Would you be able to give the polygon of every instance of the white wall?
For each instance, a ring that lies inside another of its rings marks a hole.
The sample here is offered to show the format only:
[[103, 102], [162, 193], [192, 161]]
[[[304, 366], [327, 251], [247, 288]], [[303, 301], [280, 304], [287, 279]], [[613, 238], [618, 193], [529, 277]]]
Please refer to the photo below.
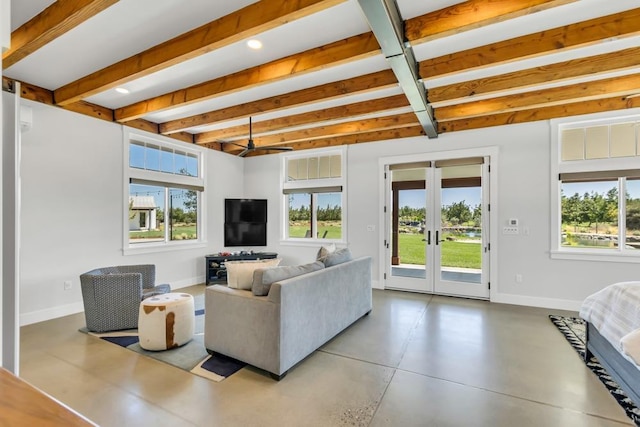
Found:
[[[492, 242], [492, 255], [497, 257], [497, 283], [492, 283], [491, 301], [577, 310], [586, 296], [613, 282], [638, 279], [640, 271], [639, 264], [554, 260], [549, 258], [550, 240], [550, 124], [545, 121], [444, 134], [433, 140], [423, 137], [348, 146], [348, 234], [349, 246], [355, 256], [368, 255], [374, 258], [373, 281], [381, 284], [379, 259], [380, 235], [379, 210], [381, 205], [378, 184], [381, 171], [378, 162], [382, 157], [482, 147], [499, 147], [499, 163], [492, 165], [492, 173], [498, 173], [498, 188], [491, 188], [498, 194], [498, 206], [492, 206], [492, 212], [498, 216], [498, 227], [506, 226], [508, 218], [519, 218], [521, 227], [529, 227], [530, 235], [499, 235], [497, 242]], [[280, 174], [279, 154], [246, 159], [244, 184], [246, 196], [260, 196], [269, 198], [269, 218], [278, 218], [281, 200], [278, 189]], [[269, 249], [278, 252], [283, 258], [283, 264], [307, 263], [315, 257], [318, 246], [305, 247], [281, 245], [279, 241], [279, 226], [270, 220]], [[366, 225], [376, 225], [376, 232], [367, 232]], [[515, 274], [522, 274], [523, 283], [516, 283]]]
[[[206, 154], [207, 168], [207, 246], [202, 248], [125, 256], [122, 252], [123, 202], [123, 147], [121, 126], [41, 104], [26, 102], [33, 110], [33, 128], [23, 134], [22, 161], [21, 323], [26, 324], [82, 311], [79, 277], [81, 273], [101, 266], [155, 262], [158, 269], [158, 281], [171, 283], [175, 288], [204, 282], [204, 255], [223, 250], [223, 198], [267, 198], [269, 202], [268, 247], [256, 249], [278, 252], [286, 265], [308, 262], [315, 258], [318, 246], [293, 246], [280, 244], [280, 155], [268, 155], [242, 159], [210, 150]], [[500, 234], [497, 242], [492, 242], [492, 251], [498, 262], [497, 283], [492, 283], [492, 301], [562, 308], [577, 309], [584, 297], [615, 281], [638, 279], [639, 264], [588, 262], [549, 259], [550, 211], [549, 188], [550, 131], [548, 121], [440, 135], [439, 139], [415, 138], [348, 146], [348, 245], [355, 255], [371, 255], [374, 260], [373, 273], [374, 285], [381, 286], [379, 252], [380, 232], [379, 158], [486, 146], [499, 148], [499, 164], [492, 169], [498, 176], [498, 206], [491, 207], [501, 228], [509, 218], [519, 218], [521, 227], [530, 227], [530, 235], [506, 236]], [[72, 280], [72, 289], [64, 291], [65, 280]], [[523, 283], [515, 283], [515, 274], [522, 274]], [[367, 232], [366, 225], [376, 225], [376, 232]]]
[[[26, 324], [83, 311], [79, 279], [81, 273], [103, 266], [144, 263], [154, 263], [157, 267], [157, 282], [169, 283], [176, 288], [204, 282], [204, 254], [219, 251], [222, 246], [223, 197], [241, 195], [243, 187], [243, 164], [242, 159], [210, 150], [206, 153], [207, 245], [202, 248], [130, 255], [123, 255], [123, 212], [125, 200], [123, 193], [123, 153], [122, 126], [38, 103], [27, 102], [33, 109], [33, 128], [23, 134], [22, 169], [22, 187], [21, 296], [20, 303], [21, 323]], [[64, 290], [63, 283], [68, 280], [72, 281], [72, 290]]]

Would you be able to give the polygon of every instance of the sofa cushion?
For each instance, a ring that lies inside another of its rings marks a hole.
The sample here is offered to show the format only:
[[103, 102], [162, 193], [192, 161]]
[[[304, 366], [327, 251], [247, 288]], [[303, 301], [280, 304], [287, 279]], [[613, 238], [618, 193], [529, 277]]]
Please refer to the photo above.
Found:
[[275, 267], [280, 263], [281, 259], [266, 259], [264, 260], [230, 261], [225, 262], [227, 273], [227, 281], [228, 287], [246, 290], [251, 290], [253, 282], [253, 273], [255, 269], [267, 267]]
[[286, 266], [256, 269], [253, 274], [253, 282], [252, 291], [255, 296], [264, 296], [268, 295], [271, 285], [276, 282], [295, 277], [308, 273], [319, 270], [324, 268], [324, 264], [319, 261], [303, 265], [291, 266]]
[[322, 246], [319, 250], [317, 254], [316, 260], [320, 261], [324, 261], [324, 260], [330, 253], [334, 253], [336, 251], [336, 247], [334, 243], [332, 243], [326, 246]]
[[324, 258], [323, 262], [325, 267], [329, 267], [343, 263], [352, 260], [353, 258], [349, 248], [343, 248], [337, 250], [334, 252], [329, 254]]

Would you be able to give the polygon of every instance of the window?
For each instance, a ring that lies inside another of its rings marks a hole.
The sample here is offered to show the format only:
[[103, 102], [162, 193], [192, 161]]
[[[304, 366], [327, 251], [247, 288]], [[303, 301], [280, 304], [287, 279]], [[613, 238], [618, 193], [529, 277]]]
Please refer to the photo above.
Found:
[[553, 237], [552, 257], [586, 259], [610, 261], [640, 262], [640, 169], [638, 165], [640, 161], [640, 117], [624, 117], [573, 123], [563, 122], [558, 125], [556, 136], [553, 140], [555, 157], [552, 161], [552, 168], [555, 178], [552, 183], [552, 207], [555, 211], [552, 233]]
[[283, 191], [284, 215], [283, 236], [285, 240], [301, 242], [323, 240], [344, 241], [346, 218], [344, 206], [346, 194], [344, 171], [345, 160], [344, 149], [317, 152], [304, 155], [289, 155], [283, 156]]
[[201, 242], [203, 233], [202, 213], [204, 189], [202, 173], [202, 151], [197, 149], [187, 149], [176, 143], [133, 133], [125, 133], [128, 189], [126, 193], [128, 205], [126, 228], [126, 247], [131, 248], [153, 247]]

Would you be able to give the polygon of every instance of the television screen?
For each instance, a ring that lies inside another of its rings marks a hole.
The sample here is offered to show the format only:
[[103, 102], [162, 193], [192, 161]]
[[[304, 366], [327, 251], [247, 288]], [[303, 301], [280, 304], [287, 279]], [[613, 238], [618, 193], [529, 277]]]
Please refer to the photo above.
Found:
[[238, 223], [242, 222], [259, 223], [267, 223], [267, 199], [225, 199], [225, 223]]
[[224, 228], [224, 243], [225, 247], [250, 246], [267, 246], [267, 231], [266, 222], [259, 223], [239, 222], [237, 223], [225, 223]]

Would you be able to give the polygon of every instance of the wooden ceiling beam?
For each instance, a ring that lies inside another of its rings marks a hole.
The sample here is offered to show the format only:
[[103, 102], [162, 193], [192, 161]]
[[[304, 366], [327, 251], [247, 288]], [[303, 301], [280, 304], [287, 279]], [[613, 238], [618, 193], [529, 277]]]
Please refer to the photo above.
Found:
[[[413, 126], [408, 126], [397, 128], [352, 134], [347, 134], [293, 143], [288, 145], [295, 151], [299, 151], [309, 149], [321, 148], [362, 143], [390, 140], [394, 140], [411, 137], [425, 136], [424, 130], [420, 124]], [[265, 152], [260, 149], [249, 154], [249, 156], [259, 155], [274, 154], [278, 152]]]
[[[261, 133], [277, 131], [289, 128], [351, 117], [383, 112], [409, 106], [409, 103], [404, 94], [400, 94], [387, 97], [375, 99], [319, 110], [257, 122], [253, 122], [252, 131], [257, 134]], [[249, 133], [249, 124], [201, 133], [197, 135], [196, 142], [200, 144], [235, 138], [241, 136], [247, 136]]]
[[[112, 122], [114, 121], [114, 115], [111, 109], [83, 101], [72, 103], [65, 106], [56, 106], [53, 99], [53, 92], [47, 89], [43, 88], [24, 82], [20, 82], [20, 94], [21, 98], [57, 107], [78, 113], [101, 120]], [[159, 125], [149, 121], [138, 119], [127, 123], [127, 126], [158, 134], [159, 132]], [[179, 132], [168, 136], [171, 138], [188, 143], [195, 143], [193, 134], [186, 132]], [[16, 81], [3, 75], [2, 80], [3, 87], [14, 87]]]
[[405, 36], [413, 45], [427, 42], [436, 39], [483, 27], [566, 4], [577, 0], [470, 0], [423, 15], [405, 21]]
[[11, 33], [11, 47], [2, 54], [2, 69], [8, 68], [32, 53], [109, 7], [120, 0], [58, 0]]
[[607, 72], [620, 71], [640, 66], [640, 48], [635, 47], [614, 52], [552, 64], [504, 74], [471, 80], [459, 83], [430, 88], [428, 92], [430, 101], [435, 104], [441, 102], [463, 100], [479, 95], [495, 93], [516, 88], [525, 88], [555, 81], [561, 81], [573, 78], [599, 75]]
[[[359, 120], [304, 129], [276, 134], [254, 137], [254, 142], [257, 147], [261, 147], [289, 145], [296, 142], [313, 140], [313, 139], [333, 137], [338, 135], [364, 133], [374, 131], [385, 130], [405, 127], [418, 124], [418, 120], [414, 112], [400, 114]], [[231, 152], [242, 151], [241, 147], [233, 146], [233, 149], [227, 149], [224, 151]]]
[[269, 30], [283, 24], [337, 5], [346, 0], [294, 0], [283, 2], [279, 0], [261, 0], [211, 22], [95, 72], [59, 88], [54, 92], [57, 104], [65, 105], [96, 94], [133, 80], [138, 79], [182, 62]]
[[320, 100], [328, 100], [355, 94], [397, 86], [397, 81], [391, 69], [378, 72], [317, 86], [242, 104], [188, 117], [165, 122], [160, 125], [161, 133], [168, 134], [193, 127], [213, 124], [264, 113], [305, 105]]
[[126, 106], [115, 110], [116, 120], [123, 122], [138, 118], [156, 111], [183, 106], [221, 96], [256, 87], [267, 83], [271, 83], [291, 77], [354, 61], [372, 56], [378, 53], [380, 48], [374, 35], [370, 32], [344, 39], [339, 41], [244, 70], [183, 89], [172, 92]]
[[491, 115], [511, 111], [537, 108], [561, 104], [568, 102], [588, 101], [596, 99], [608, 98], [616, 96], [625, 96], [640, 93], [640, 74], [633, 74], [629, 75], [579, 83], [565, 86], [527, 92], [484, 100], [436, 108], [435, 114], [439, 122], [471, 117]]
[[596, 113], [618, 110], [636, 108], [640, 107], [640, 97], [626, 98], [628, 97], [615, 97], [557, 105], [546, 107], [502, 113], [487, 116], [483, 116], [443, 122], [439, 122], [438, 131], [440, 133], [469, 130], [497, 126], [530, 122], [565, 117]]
[[640, 8], [638, 8], [594, 19], [523, 36], [422, 61], [419, 63], [420, 75], [425, 79], [446, 76], [454, 73], [472, 70], [551, 53], [584, 46], [604, 40], [635, 35], [640, 33]]

